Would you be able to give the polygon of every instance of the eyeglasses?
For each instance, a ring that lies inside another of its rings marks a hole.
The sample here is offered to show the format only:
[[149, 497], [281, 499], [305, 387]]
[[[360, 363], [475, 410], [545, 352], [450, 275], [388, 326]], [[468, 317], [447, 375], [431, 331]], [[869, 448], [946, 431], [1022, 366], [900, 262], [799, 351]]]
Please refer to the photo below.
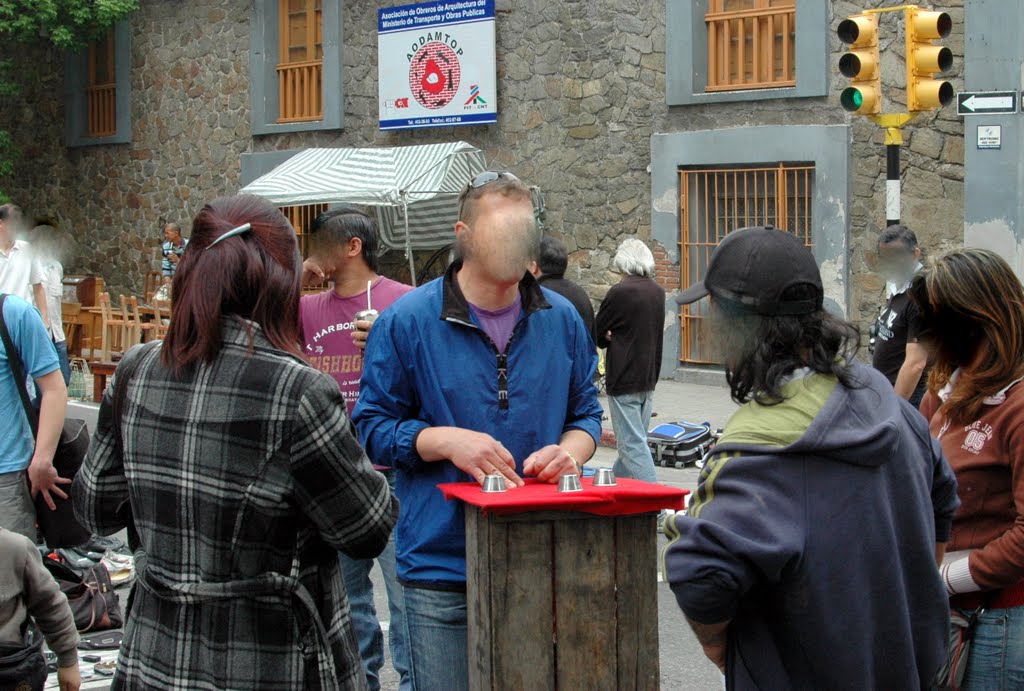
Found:
[[207, 246], [207, 249], [212, 247], [224, 240], [233, 237], [241, 235], [252, 230], [251, 223], [245, 223], [225, 233], [216, 239]]
[[519, 178], [510, 172], [483, 171], [471, 180], [467, 185], [460, 196], [459, 205], [459, 218], [462, 217], [465, 201], [472, 190], [478, 189], [504, 178], [508, 180], [519, 181]]
[[491, 183], [503, 178], [511, 180], [519, 180], [519, 178], [510, 172], [504, 172], [484, 171], [477, 175], [469, 184], [469, 189], [477, 189]]

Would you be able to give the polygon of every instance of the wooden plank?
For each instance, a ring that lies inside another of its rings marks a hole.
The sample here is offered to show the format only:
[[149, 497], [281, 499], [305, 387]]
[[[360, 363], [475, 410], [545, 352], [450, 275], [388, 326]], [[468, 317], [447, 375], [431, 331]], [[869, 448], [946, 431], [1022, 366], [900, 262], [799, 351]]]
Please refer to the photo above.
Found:
[[492, 618], [490, 570], [490, 524], [477, 507], [465, 504], [467, 597], [468, 677], [469, 688], [485, 690], [493, 688], [494, 649], [491, 638], [491, 622]]
[[491, 524], [490, 562], [491, 608], [493, 618], [492, 641], [492, 689], [555, 689], [555, 666], [552, 564], [553, 523], [548, 520], [529, 523]]
[[660, 683], [658, 632], [657, 551], [656, 513], [615, 518], [615, 578], [617, 585], [616, 610], [616, 630], [617, 688], [641, 691], [658, 691]]
[[589, 521], [567, 521], [554, 523], [555, 546], [554, 551], [556, 654], [556, 689], [615, 689], [617, 682], [615, 631], [615, 595], [614, 518], [595, 517]]

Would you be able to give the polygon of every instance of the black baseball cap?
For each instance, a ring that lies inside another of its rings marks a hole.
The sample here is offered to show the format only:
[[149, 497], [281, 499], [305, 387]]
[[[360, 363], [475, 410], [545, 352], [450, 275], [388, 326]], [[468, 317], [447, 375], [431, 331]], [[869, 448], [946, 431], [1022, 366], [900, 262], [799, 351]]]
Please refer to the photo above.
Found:
[[[810, 314], [823, 308], [823, 289], [819, 269], [810, 250], [794, 235], [769, 225], [739, 229], [727, 235], [713, 253], [703, 280], [677, 295], [676, 302], [681, 305], [690, 304], [710, 294], [715, 300], [730, 303], [744, 310], [767, 316]], [[810, 286], [814, 291], [798, 291], [798, 299], [786, 298], [787, 290], [797, 286]]]

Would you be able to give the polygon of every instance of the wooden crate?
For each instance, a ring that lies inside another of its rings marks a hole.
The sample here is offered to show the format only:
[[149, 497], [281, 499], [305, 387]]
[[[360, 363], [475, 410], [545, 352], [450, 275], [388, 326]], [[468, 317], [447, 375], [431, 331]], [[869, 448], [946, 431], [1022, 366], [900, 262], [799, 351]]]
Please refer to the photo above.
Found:
[[466, 504], [469, 688], [476, 690], [522, 689], [655, 690], [659, 688], [656, 540], [656, 513], [611, 518], [575, 512], [538, 512], [510, 515], [483, 515], [478, 508]]

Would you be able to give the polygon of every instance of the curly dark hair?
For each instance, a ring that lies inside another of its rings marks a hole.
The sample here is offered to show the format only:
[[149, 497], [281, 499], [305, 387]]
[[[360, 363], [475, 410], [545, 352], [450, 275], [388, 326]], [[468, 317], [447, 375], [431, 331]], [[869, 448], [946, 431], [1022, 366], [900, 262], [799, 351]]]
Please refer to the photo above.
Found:
[[[834, 375], [845, 387], [856, 388], [858, 384], [853, 374], [852, 362], [861, 344], [860, 330], [851, 323], [836, 317], [822, 309], [806, 315], [786, 316], [771, 316], [756, 314], [735, 303], [713, 299], [711, 317], [713, 333], [723, 352], [727, 379], [733, 400], [741, 405], [751, 400], [766, 406], [776, 405], [784, 401], [782, 386], [795, 369], [806, 367], [817, 373]], [[802, 300], [808, 298], [809, 286], [797, 285], [787, 290], [782, 300]]]

